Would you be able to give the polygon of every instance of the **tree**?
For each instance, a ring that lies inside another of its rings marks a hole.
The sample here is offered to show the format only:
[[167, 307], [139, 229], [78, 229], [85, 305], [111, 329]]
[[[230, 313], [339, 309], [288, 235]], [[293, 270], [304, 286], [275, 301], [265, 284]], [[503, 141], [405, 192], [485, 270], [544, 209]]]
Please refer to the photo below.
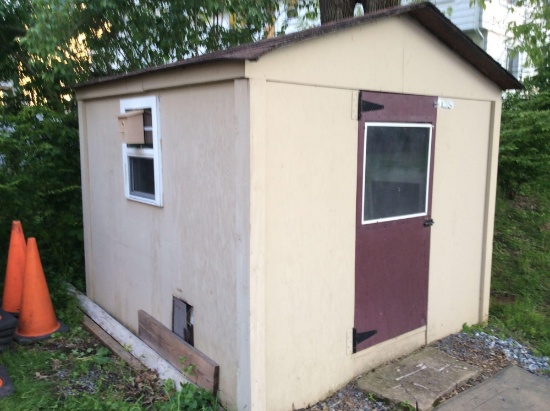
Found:
[[519, 51], [524, 51], [527, 55], [531, 63], [536, 67], [549, 63], [546, 58], [549, 51], [550, 35], [550, 3], [546, 0], [518, 0], [510, 11], [515, 12], [516, 8], [521, 7], [525, 7], [525, 17], [524, 21], [520, 23], [512, 22], [508, 28], [515, 40], [515, 48]]
[[[267, 28], [272, 25], [279, 9], [278, 0], [232, 1], [169, 0], [160, 2], [156, 0], [108, 0], [104, 1], [48, 0], [19, 0], [8, 2], [4, 0], [0, 5], [0, 33], [2, 40], [2, 57], [0, 61], [0, 81], [9, 78], [29, 100], [39, 104], [54, 105], [59, 102], [66, 105], [68, 91], [66, 87], [91, 78], [126, 72], [170, 62], [206, 52], [253, 41], [263, 37]], [[20, 79], [26, 79], [23, 85]]]

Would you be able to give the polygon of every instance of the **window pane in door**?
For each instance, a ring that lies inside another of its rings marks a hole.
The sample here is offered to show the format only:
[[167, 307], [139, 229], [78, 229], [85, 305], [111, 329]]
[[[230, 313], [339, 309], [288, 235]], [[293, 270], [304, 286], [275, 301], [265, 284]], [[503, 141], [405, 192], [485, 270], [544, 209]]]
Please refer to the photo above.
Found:
[[141, 196], [141, 197], [154, 198], [155, 194], [154, 171], [154, 161], [152, 158], [134, 157], [129, 157], [130, 185], [130, 194]]
[[365, 153], [364, 160], [363, 223], [403, 218], [421, 215], [427, 213], [427, 195], [431, 129], [431, 125], [412, 124], [367, 123], [365, 127]]

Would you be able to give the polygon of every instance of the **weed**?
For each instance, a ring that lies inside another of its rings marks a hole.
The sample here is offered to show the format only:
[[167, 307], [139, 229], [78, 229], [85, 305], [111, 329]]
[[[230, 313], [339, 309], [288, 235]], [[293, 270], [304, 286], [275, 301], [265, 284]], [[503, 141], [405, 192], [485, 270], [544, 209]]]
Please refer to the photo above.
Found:
[[181, 385], [180, 390], [176, 392], [173, 381], [166, 381], [164, 389], [169, 399], [168, 402], [158, 404], [157, 411], [177, 411], [181, 410], [190, 411], [217, 411], [219, 407], [219, 403], [217, 398], [209, 392], [203, 389], [197, 387], [191, 384], [185, 384]]
[[486, 325], [487, 324], [479, 324], [469, 325], [465, 322], [462, 327], [462, 332], [470, 334], [475, 334], [476, 332], [480, 332], [485, 331]]
[[409, 411], [413, 411], [417, 410], [417, 407], [414, 406], [409, 403], [409, 401], [403, 401], [399, 404], [402, 409]]
[[92, 357], [92, 359], [95, 364], [102, 365], [109, 363], [112, 360], [108, 357], [110, 356], [110, 352], [107, 348], [103, 347], [99, 347], [96, 351], [96, 352]]
[[196, 365], [189, 362], [189, 359], [184, 356], [179, 358], [180, 365], [182, 366], [182, 370], [185, 374], [190, 375], [190, 376], [195, 375], [196, 369]]

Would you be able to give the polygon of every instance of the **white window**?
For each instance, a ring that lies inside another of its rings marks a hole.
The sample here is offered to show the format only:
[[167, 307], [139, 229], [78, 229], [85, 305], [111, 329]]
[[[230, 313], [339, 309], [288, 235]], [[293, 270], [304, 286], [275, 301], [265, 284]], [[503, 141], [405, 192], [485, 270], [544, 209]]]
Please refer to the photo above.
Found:
[[508, 49], [507, 52], [507, 70], [513, 75], [517, 78], [519, 78], [520, 74], [519, 65], [520, 59], [520, 55], [518, 51], [510, 49]]
[[159, 122], [158, 101], [155, 96], [142, 97], [120, 100], [120, 108], [121, 118], [125, 114], [140, 111], [137, 115], [142, 116], [143, 137], [142, 142], [135, 144], [122, 142], [125, 198], [153, 205], [162, 206], [162, 175], [160, 126]]
[[367, 122], [365, 126], [363, 166], [363, 213], [362, 224], [369, 224], [403, 219], [428, 215], [428, 209], [432, 125], [417, 123], [383, 123]]

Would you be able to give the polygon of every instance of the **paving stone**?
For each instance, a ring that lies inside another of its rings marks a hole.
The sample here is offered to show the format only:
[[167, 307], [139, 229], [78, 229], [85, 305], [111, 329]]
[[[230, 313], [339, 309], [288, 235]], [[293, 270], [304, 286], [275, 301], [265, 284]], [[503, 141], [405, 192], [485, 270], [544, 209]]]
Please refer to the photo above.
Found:
[[523, 410], [536, 411], [546, 411], [550, 409], [550, 380], [532, 374], [512, 364], [490, 379], [454, 397], [437, 407], [436, 411], [461, 411], [465, 410], [480, 411]]
[[435, 401], [464, 384], [468, 380], [476, 377], [482, 372], [479, 368], [455, 359], [440, 351], [435, 348], [429, 347], [399, 361], [387, 365], [365, 375], [357, 381], [358, 388], [394, 403], [407, 403], [413, 406], [417, 404], [420, 411], [428, 411], [432, 409]]

